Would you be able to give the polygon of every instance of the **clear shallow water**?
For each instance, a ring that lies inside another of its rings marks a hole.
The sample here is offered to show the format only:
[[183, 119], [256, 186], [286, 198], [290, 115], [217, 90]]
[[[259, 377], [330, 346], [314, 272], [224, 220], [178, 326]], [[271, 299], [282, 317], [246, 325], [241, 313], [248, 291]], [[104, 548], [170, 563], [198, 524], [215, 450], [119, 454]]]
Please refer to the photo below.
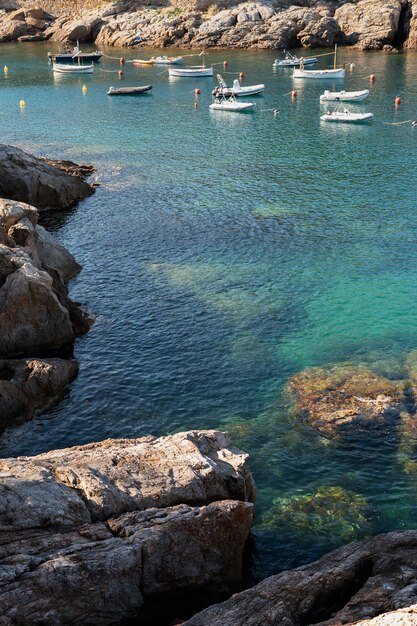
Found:
[[[328, 84], [293, 82], [289, 71], [272, 72], [273, 52], [211, 52], [207, 62], [229, 61], [228, 80], [244, 70], [246, 84], [263, 82], [268, 86], [253, 115], [209, 112], [212, 79], [169, 80], [162, 67], [136, 69], [127, 63], [124, 85], [153, 83], [153, 93], [140, 98], [107, 98], [107, 86], [117, 83], [118, 60], [106, 58], [93, 76], [54, 78], [45, 59], [51, 44], [1, 46], [2, 63], [9, 66], [9, 78], [0, 77], [0, 112], [2, 140], [48, 156], [94, 163], [101, 187], [55, 226], [56, 235], [85, 268], [70, 287], [70, 294], [98, 317], [90, 333], [76, 341], [75, 354], [82, 368], [67, 397], [51, 411], [0, 438], [0, 455], [29, 454], [104, 438], [164, 434], [192, 428], [229, 428], [235, 441], [249, 452], [259, 492], [255, 556], [258, 577], [306, 562], [352, 537], [415, 525], [417, 494], [414, 483], [397, 462], [395, 435], [390, 432], [333, 446], [290, 419], [280, 394], [289, 377], [308, 366], [350, 361], [370, 364], [378, 372], [393, 378], [401, 376], [404, 355], [417, 346], [416, 296], [417, 224], [415, 185], [417, 128], [384, 124], [417, 118], [416, 54], [392, 56], [341, 50], [340, 60], [357, 66], [344, 85], [351, 90], [368, 87], [370, 73], [377, 74], [370, 98], [360, 108], [376, 114], [372, 126], [322, 125], [318, 96]], [[364, 497], [364, 506], [346, 506], [337, 517], [347, 522], [324, 528], [318, 522], [300, 530], [292, 523], [278, 529], [265, 521], [277, 498], [312, 496], [321, 487], [339, 487]], [[109, 56], [144, 57], [146, 53], [109, 50]], [[193, 89], [200, 86], [199, 108], [195, 111]], [[404, 102], [396, 112], [392, 101], [399, 94]], [[289, 93], [296, 85], [298, 96], [292, 104]], [[18, 108], [23, 97], [27, 108]]]

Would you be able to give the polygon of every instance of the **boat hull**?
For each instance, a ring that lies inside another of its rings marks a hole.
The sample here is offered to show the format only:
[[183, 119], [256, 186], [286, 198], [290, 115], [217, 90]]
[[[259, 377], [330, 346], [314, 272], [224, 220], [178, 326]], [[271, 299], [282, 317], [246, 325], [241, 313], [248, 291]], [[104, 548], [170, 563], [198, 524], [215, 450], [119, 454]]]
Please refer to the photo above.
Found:
[[265, 90], [265, 84], [253, 85], [255, 86], [242, 87], [238, 89], [231, 87], [221, 88], [223, 87], [218, 87], [213, 90], [212, 95], [223, 95], [227, 97], [233, 96], [237, 97], [241, 97], [257, 95], [261, 93]]
[[251, 111], [255, 109], [255, 103], [241, 103], [233, 102], [234, 103], [225, 102], [215, 103], [210, 104], [209, 109], [213, 111], [219, 111], [240, 112], [244, 112]]
[[317, 70], [308, 70], [294, 69], [293, 78], [314, 79], [343, 79], [345, 76], [345, 71], [344, 67], [339, 69]]
[[134, 96], [142, 94], [148, 92], [152, 89], [152, 85], [147, 85], [145, 86], [133, 87], [115, 88], [111, 87], [107, 93], [107, 95], [114, 96]]
[[84, 65], [86, 66], [81, 65], [59, 64], [53, 63], [53, 70], [55, 73], [66, 74], [88, 74], [93, 73], [94, 69], [94, 64], [88, 65]]
[[148, 60], [134, 59], [133, 61], [132, 59], [132, 64], [136, 65], [147, 66], [152, 66], [154, 65], [154, 61]]
[[369, 94], [369, 90], [361, 90], [363, 91], [351, 92], [342, 91], [340, 92], [333, 92], [325, 91], [320, 97], [320, 102], [360, 102], [366, 99]]
[[175, 65], [182, 64], [183, 62], [183, 58], [181, 57], [172, 58], [166, 57], [154, 57], [150, 60], [155, 64], [162, 65]]
[[371, 121], [374, 117], [372, 113], [354, 114], [331, 113], [321, 116], [320, 119], [325, 122], [342, 123], [350, 123], [356, 124], [365, 123]]
[[201, 67], [179, 68], [169, 67], [168, 72], [169, 76], [180, 77], [206, 77], [213, 76], [213, 67]]
[[[293, 59], [275, 60], [274, 65], [273, 63], [273, 68], [289, 67], [293, 68], [294, 67], [299, 67], [301, 62], [299, 58]], [[302, 63], [304, 67], [312, 65], [317, 63], [319, 59], [311, 57], [313, 58], [303, 59]]]
[[80, 59], [80, 62], [89, 64], [94, 63], [99, 61], [104, 54], [100, 52], [89, 53], [79, 54], [75, 56], [70, 53], [65, 53], [54, 55], [52, 53], [48, 53], [49, 60], [55, 63], [62, 64], [73, 64], [75, 59]]

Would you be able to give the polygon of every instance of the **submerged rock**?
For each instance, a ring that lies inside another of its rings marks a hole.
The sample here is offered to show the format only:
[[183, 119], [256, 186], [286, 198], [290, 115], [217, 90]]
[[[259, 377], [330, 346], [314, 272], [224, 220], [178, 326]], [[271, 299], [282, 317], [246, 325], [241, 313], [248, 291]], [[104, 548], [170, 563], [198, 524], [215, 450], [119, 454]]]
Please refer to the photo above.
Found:
[[[387, 533], [365, 541], [352, 543], [326, 555], [314, 563], [270, 577], [251, 589], [235, 595], [225, 602], [208, 608], [185, 622], [183, 626], [263, 626], [267, 625], [294, 626], [315, 624], [323, 626], [358, 625], [386, 626], [415, 623], [400, 620], [414, 614], [401, 609], [417, 603], [417, 531]], [[383, 618], [382, 614], [394, 609], [398, 610]]]
[[16, 420], [29, 419], [39, 412], [44, 410], [60, 396], [67, 386], [76, 376], [78, 372], [78, 365], [75, 361], [59, 359], [42, 360], [38, 359], [21, 359], [17, 360], [0, 360], [0, 431], [9, 426], [16, 424]]
[[370, 526], [365, 514], [367, 500], [362, 496], [337, 486], [322, 486], [314, 493], [275, 498], [271, 509], [262, 516], [259, 528], [276, 531], [286, 531], [300, 535], [303, 539], [314, 536], [316, 542], [321, 537], [328, 545], [344, 543], [357, 539], [362, 532], [362, 538], [366, 531], [370, 532]]
[[287, 385], [286, 390], [297, 416], [301, 417], [306, 424], [316, 429], [325, 436], [332, 438], [348, 433], [383, 425], [388, 420], [398, 417], [404, 409], [404, 383], [383, 378], [365, 368], [341, 364], [324, 368], [310, 368], [292, 377]]
[[0, 144], [0, 196], [11, 199], [25, 202], [36, 207], [40, 210], [50, 208], [67, 208], [73, 205], [78, 201], [94, 193], [94, 188], [78, 176], [71, 175], [51, 165], [44, 160], [29, 154], [18, 148]]
[[136, 619], [139, 625], [144, 614], [151, 621], [167, 614], [174, 615], [184, 602], [197, 606], [223, 597], [238, 589], [242, 579], [242, 552], [253, 518], [254, 482], [247, 464], [247, 455], [232, 446], [226, 435], [213, 431], [193, 431], [158, 439], [153, 437], [129, 440], [111, 440], [38, 455], [0, 461], [0, 562], [2, 569], [0, 584], [1, 625], [8, 626], [26, 623], [83, 624], [119, 624], [124, 619]]

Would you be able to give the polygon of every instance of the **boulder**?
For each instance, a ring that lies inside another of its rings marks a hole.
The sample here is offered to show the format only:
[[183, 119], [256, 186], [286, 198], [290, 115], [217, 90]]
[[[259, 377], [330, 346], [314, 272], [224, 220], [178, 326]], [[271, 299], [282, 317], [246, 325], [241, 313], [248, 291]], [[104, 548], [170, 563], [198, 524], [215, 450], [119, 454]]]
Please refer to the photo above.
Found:
[[17, 360], [0, 360], [0, 431], [9, 426], [15, 425], [17, 420], [30, 419], [37, 413], [46, 409], [61, 395], [67, 386], [76, 376], [78, 372], [78, 366], [75, 361], [56, 359], [43, 360], [37, 359], [21, 359]]
[[113, 440], [16, 459], [6, 459], [0, 462], [0, 561], [2, 568], [0, 586], [1, 626], [29, 623], [112, 625], [131, 618], [136, 623], [157, 623], [157, 619], [178, 614], [184, 603], [190, 608], [224, 597], [238, 589], [242, 578], [242, 551], [252, 523], [254, 485], [245, 454], [232, 446], [226, 435], [213, 431], [193, 431], [158, 439], [153, 437], [129, 440]]
[[31, 155], [18, 148], [2, 144], [0, 148], [0, 196], [25, 202], [36, 207], [40, 210], [50, 208], [67, 208], [73, 205], [78, 201], [94, 193], [94, 188], [78, 177], [70, 175], [48, 164], [44, 160]]
[[339, 364], [325, 368], [310, 368], [291, 378], [286, 387], [286, 391], [295, 414], [308, 425], [314, 428], [327, 437], [334, 438], [343, 434], [354, 433], [383, 425], [388, 421], [399, 417], [405, 410], [404, 382], [387, 380], [364, 367], [359, 367], [348, 364]]
[[338, 21], [331, 17], [326, 16], [319, 19], [309, 22], [303, 30], [299, 32], [298, 38], [302, 46], [306, 48], [321, 47], [333, 47], [340, 34], [340, 27]]
[[[365, 626], [385, 626], [415, 624], [416, 612], [412, 606], [417, 604], [417, 531], [387, 533], [365, 541], [352, 543], [330, 553], [313, 563], [266, 579], [253, 588], [235, 595], [225, 602], [208, 608], [185, 622], [182, 626], [258, 626], [271, 625], [294, 626], [316, 624], [322, 626], [358, 625]], [[394, 609], [395, 613], [383, 614]]]
[[401, 8], [401, 0], [360, 0], [356, 3], [346, 3], [337, 8], [334, 15], [334, 19], [339, 23], [341, 34], [341, 43], [352, 45], [357, 45], [364, 49], [381, 48], [385, 44], [393, 44], [398, 31]]

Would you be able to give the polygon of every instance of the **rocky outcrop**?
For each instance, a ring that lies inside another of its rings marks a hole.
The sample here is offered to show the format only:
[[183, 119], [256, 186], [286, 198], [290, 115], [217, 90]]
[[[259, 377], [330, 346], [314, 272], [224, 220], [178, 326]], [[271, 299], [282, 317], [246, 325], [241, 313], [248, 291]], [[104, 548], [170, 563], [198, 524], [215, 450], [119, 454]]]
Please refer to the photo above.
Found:
[[40, 210], [51, 208], [66, 208], [70, 207], [80, 200], [94, 193], [94, 188], [78, 176], [71, 175], [49, 164], [44, 160], [29, 154], [18, 148], [0, 144], [0, 196], [6, 198], [25, 202], [36, 207]]
[[0, 337], [0, 357], [12, 357], [20, 355], [36, 355], [65, 346], [74, 340], [76, 334], [88, 331], [91, 321], [78, 305], [69, 299], [65, 283], [79, 271], [80, 267], [70, 253], [37, 224], [38, 214], [36, 209], [24, 203], [7, 200], [0, 200], [0, 226], [2, 230], [4, 243], [0, 245], [0, 326], [2, 330]]
[[344, 4], [335, 11], [334, 18], [338, 23], [342, 34], [341, 42], [348, 45], [356, 45], [363, 49], [380, 49], [386, 44], [393, 44], [395, 40], [398, 30], [402, 4], [401, 0], [394, 0], [381, 3], [380, 0], [361, 0], [356, 3], [349, 3]]
[[[326, 555], [314, 563], [268, 578], [253, 588], [233, 596], [225, 602], [206, 609], [185, 622], [184, 626], [260, 626], [269, 625], [296, 626], [313, 624], [323, 626], [358, 625], [365, 626], [385, 626], [397, 624], [415, 624], [415, 608], [407, 608], [417, 604], [417, 531], [387, 533], [362, 542], [352, 543]], [[399, 621], [404, 618], [410, 621]], [[393, 611], [387, 615], [382, 614]]]
[[0, 431], [9, 426], [15, 425], [17, 421], [31, 418], [36, 414], [44, 410], [60, 396], [68, 385], [76, 376], [78, 372], [78, 365], [75, 361], [58, 359], [41, 360], [37, 359], [21, 359], [17, 360], [0, 360]]
[[254, 485], [245, 454], [233, 447], [225, 434], [213, 431], [193, 431], [159, 439], [148, 437], [132, 440], [112, 440], [48, 453], [34, 457], [22, 457], [0, 461], [0, 560], [2, 567], [0, 582], [1, 626], [29, 623], [112, 625], [127, 619], [136, 619], [135, 624], [152, 623], [158, 617], [178, 614], [184, 600], [195, 606], [232, 593], [240, 586], [242, 573], [242, 550], [252, 522]]
[[402, 412], [406, 412], [405, 405], [405, 381], [392, 381], [382, 377], [367, 369], [346, 364], [339, 364], [325, 368], [310, 368], [294, 376], [287, 385], [286, 392], [295, 415], [327, 437], [332, 438], [380, 426], [399, 417]]
[[45, 40], [44, 31], [48, 28], [55, 18], [51, 15], [42, 9], [38, 8], [25, 9], [21, 8], [9, 13], [0, 21], [0, 42], [19, 40]]

